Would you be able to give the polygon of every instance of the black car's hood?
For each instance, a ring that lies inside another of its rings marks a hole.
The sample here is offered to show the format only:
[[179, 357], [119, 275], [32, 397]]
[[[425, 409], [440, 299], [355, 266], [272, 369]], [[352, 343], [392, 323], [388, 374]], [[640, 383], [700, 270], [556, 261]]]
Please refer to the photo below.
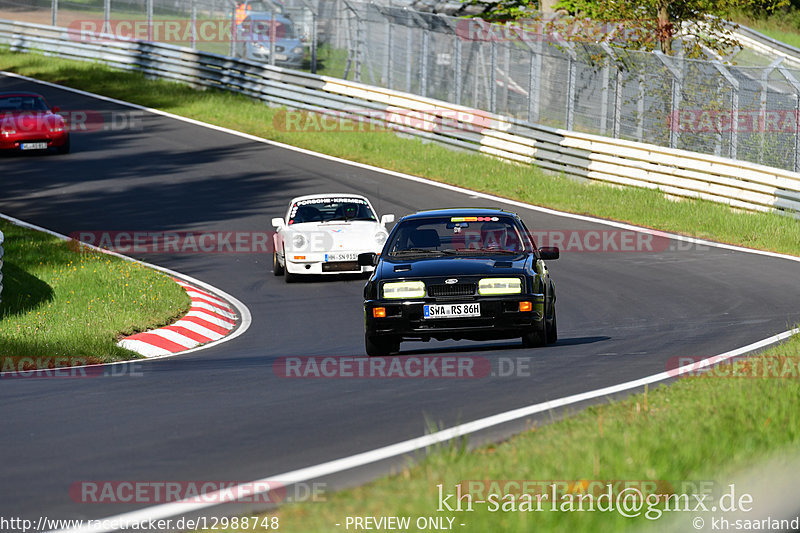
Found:
[[495, 276], [510, 275], [521, 275], [525, 273], [526, 263], [531, 256], [525, 254], [515, 255], [480, 256], [476, 257], [448, 256], [408, 260], [386, 257], [381, 260], [378, 267], [378, 276], [382, 279], [388, 279], [444, 276], [491, 275]]

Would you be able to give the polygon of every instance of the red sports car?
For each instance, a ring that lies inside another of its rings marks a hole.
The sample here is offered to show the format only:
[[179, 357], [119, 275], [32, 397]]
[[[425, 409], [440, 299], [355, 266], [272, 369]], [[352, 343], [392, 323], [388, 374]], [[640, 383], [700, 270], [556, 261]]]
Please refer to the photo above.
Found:
[[59, 107], [51, 108], [42, 96], [35, 93], [19, 92], [0, 93], [0, 150], [26, 151], [31, 150], [45, 150], [53, 148], [59, 153], [68, 153], [70, 149], [70, 140], [68, 131], [63, 117], [57, 114]]

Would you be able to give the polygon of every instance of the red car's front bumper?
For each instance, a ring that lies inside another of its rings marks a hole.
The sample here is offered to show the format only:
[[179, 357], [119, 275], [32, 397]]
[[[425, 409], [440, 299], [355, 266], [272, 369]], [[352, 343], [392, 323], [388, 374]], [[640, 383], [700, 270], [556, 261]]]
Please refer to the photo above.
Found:
[[67, 144], [69, 136], [68, 132], [33, 131], [31, 132], [8, 134], [0, 134], [0, 150], [11, 150], [20, 151], [28, 149], [29, 146], [44, 143], [46, 143], [46, 148], [33, 148], [36, 149], [57, 148], [62, 147]]

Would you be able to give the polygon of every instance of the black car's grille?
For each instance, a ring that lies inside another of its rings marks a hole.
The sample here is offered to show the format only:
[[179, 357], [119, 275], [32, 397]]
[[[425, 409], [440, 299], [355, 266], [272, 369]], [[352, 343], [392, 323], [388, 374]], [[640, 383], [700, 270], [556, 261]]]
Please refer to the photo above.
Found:
[[467, 296], [471, 296], [475, 294], [476, 288], [476, 284], [472, 283], [462, 283], [458, 284], [442, 284], [428, 285], [427, 290], [428, 296], [433, 297]]

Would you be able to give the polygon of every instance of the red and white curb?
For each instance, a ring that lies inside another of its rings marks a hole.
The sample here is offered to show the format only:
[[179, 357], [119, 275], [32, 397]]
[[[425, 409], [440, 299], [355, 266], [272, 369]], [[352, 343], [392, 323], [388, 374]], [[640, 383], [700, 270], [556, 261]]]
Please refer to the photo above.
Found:
[[202, 344], [218, 340], [230, 334], [237, 325], [237, 314], [228, 303], [204, 290], [176, 278], [172, 278], [184, 288], [191, 299], [191, 307], [186, 315], [171, 325], [130, 336], [118, 342], [119, 346], [138, 353], [146, 357], [157, 357], [174, 354], [192, 349]]

